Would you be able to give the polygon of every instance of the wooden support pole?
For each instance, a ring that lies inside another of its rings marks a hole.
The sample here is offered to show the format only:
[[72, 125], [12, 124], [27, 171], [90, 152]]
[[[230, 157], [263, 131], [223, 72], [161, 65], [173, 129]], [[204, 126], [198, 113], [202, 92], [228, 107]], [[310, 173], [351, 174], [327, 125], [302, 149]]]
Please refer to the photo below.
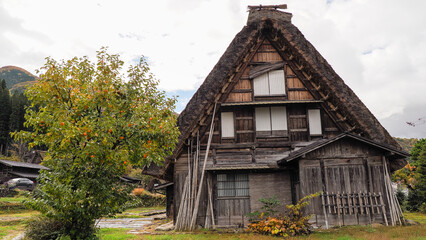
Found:
[[388, 221], [387, 219], [385, 206], [383, 200], [382, 195], [383, 194], [379, 193], [380, 203], [382, 207], [382, 210], [383, 216], [386, 226], [388, 226]]
[[212, 224], [212, 228], [215, 229], [216, 227], [215, 223], [215, 219], [213, 207], [212, 190], [211, 177], [209, 174], [207, 182], [208, 194], [209, 208], [211, 219]]
[[195, 203], [194, 210], [192, 215], [191, 222], [189, 228], [189, 230], [193, 230], [195, 228], [196, 220], [198, 212], [199, 205], [202, 189], [205, 172], [206, 165], [209, 151], [213, 134], [214, 126], [214, 120], [216, 109], [217, 102], [216, 104], [215, 102], [215, 107], [214, 107], [212, 120], [210, 128], [209, 136], [203, 165], [203, 169], [202, 169], [200, 182]]
[[323, 193], [322, 192], [321, 197], [323, 208], [323, 212], [325, 221], [326, 229], [329, 229], [328, 220], [328, 219], [325, 203], [325, 194], [327, 193]]

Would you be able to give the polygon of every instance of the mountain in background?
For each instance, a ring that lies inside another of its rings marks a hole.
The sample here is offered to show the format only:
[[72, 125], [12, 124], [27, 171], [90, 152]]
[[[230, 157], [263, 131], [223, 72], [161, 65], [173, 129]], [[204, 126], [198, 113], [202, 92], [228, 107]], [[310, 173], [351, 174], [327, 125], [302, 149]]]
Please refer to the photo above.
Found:
[[28, 85], [32, 85], [37, 82], [37, 77], [24, 69], [14, 66], [6, 66], [0, 68], [0, 79], [4, 79], [6, 82], [7, 88], [12, 92], [16, 91], [23, 92]]
[[413, 148], [415, 144], [418, 140], [417, 138], [402, 138], [394, 137], [394, 138], [400, 145], [403, 149], [405, 151], [409, 153], [410, 153], [411, 149]]

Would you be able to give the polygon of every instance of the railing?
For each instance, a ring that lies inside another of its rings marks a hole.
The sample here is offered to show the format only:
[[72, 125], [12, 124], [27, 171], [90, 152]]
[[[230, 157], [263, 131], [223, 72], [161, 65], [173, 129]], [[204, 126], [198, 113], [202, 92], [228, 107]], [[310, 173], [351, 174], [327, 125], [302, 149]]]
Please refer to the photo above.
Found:
[[359, 215], [368, 215], [371, 223], [373, 214], [382, 214], [386, 225], [388, 225], [386, 214], [386, 210], [381, 193], [368, 192], [362, 193], [363, 192], [353, 193], [332, 193], [326, 192], [321, 195], [322, 205], [326, 226], [328, 229], [328, 215], [337, 215], [338, 222], [340, 226], [344, 225], [344, 220], [346, 215], [354, 215], [357, 220], [359, 219]]

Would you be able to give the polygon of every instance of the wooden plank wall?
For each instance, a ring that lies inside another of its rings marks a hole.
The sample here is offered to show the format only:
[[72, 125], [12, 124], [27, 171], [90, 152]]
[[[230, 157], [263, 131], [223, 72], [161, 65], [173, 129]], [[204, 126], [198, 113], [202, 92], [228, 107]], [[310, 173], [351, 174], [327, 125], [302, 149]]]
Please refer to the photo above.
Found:
[[288, 126], [290, 134], [290, 140], [293, 141], [308, 141], [308, 126], [306, 112], [306, 107], [297, 105], [295, 106], [289, 106], [287, 107], [289, 122]]
[[[368, 192], [381, 193], [384, 198], [387, 211], [389, 213], [388, 200], [385, 193], [383, 167], [381, 160], [382, 153], [377, 150], [358, 141], [347, 139], [343, 139], [313, 152], [307, 155], [305, 159], [299, 161], [300, 187], [301, 197], [320, 191], [331, 193], [363, 193]], [[312, 220], [317, 222], [318, 225], [324, 225], [324, 218], [322, 208], [321, 199], [317, 197], [309, 207], [309, 212], [317, 215]], [[370, 218], [366, 216], [362, 216], [358, 219], [353, 215], [345, 216], [345, 225], [362, 224], [369, 224]], [[337, 216], [329, 215], [329, 225], [337, 225], [338, 221]], [[373, 222], [384, 222], [383, 216], [380, 213], [373, 216]]]
[[285, 69], [286, 83], [288, 95], [288, 100], [314, 100], [314, 98], [300, 80], [295, 74], [291, 68], [287, 65], [285, 65]]
[[238, 198], [216, 198], [216, 217], [218, 226], [247, 226], [248, 221], [246, 216], [250, 211], [250, 197], [242, 197]]
[[[267, 63], [273, 63], [284, 62], [285, 65], [284, 70], [285, 76], [287, 96], [284, 98], [280, 97], [276, 99], [287, 100], [314, 100], [314, 98], [296, 75], [289, 65], [282, 59], [277, 51], [271, 44], [268, 40], [264, 40], [264, 41], [256, 53], [251, 60], [248, 66], [244, 69], [241, 77], [237, 79], [235, 85], [226, 99], [225, 102], [229, 103], [240, 102], [250, 102], [255, 100], [253, 96], [253, 84], [252, 79], [249, 78], [249, 72], [251, 68], [260, 64]], [[259, 99], [260, 100], [264, 99], [261, 96]], [[272, 99], [269, 96], [268, 99]]]

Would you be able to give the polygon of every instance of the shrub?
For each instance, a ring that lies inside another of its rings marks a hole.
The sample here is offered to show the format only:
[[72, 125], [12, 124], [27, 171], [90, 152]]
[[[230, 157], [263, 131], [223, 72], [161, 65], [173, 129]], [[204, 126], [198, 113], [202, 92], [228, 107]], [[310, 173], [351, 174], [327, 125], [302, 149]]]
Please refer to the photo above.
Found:
[[126, 204], [126, 208], [147, 207], [161, 206], [165, 206], [166, 204], [166, 196], [162, 194], [155, 193], [151, 193], [142, 188], [135, 188], [132, 192], [133, 198]]
[[303, 198], [296, 204], [286, 205], [287, 213], [284, 215], [273, 217], [269, 216], [265, 218], [263, 212], [260, 216], [261, 219], [259, 221], [249, 224], [247, 231], [268, 235], [281, 236], [285, 237], [305, 234], [309, 234], [311, 231], [311, 227], [308, 222], [311, 216], [306, 216], [302, 210], [307, 205], [308, 205], [311, 198], [319, 196], [320, 192], [313, 194], [309, 195]]
[[134, 190], [133, 188], [132, 194], [136, 196], [140, 196], [144, 194], [145, 190], [142, 188], [135, 188]]
[[64, 224], [63, 224], [57, 220], [56, 220], [42, 216], [40, 217], [35, 217], [28, 221], [25, 234], [27, 239], [42, 240], [54, 240], [59, 238], [64, 227]]

